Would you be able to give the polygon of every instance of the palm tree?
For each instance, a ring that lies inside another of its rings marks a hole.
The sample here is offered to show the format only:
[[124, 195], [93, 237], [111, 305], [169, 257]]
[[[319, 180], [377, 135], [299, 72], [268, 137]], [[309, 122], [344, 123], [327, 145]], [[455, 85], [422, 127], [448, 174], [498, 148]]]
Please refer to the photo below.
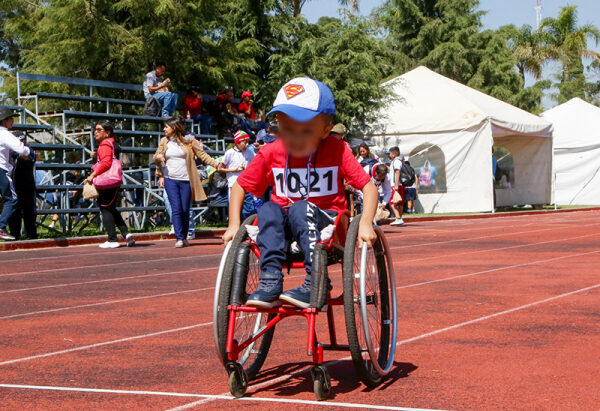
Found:
[[550, 58], [552, 54], [549, 47], [545, 45], [548, 36], [545, 32], [534, 30], [530, 25], [523, 25], [519, 30], [511, 27], [510, 40], [509, 45], [517, 62], [517, 68], [524, 85], [525, 83], [525, 74], [529, 73], [537, 80], [541, 79], [542, 75], [542, 70], [544, 62]]
[[[286, 0], [291, 4], [293, 11], [294, 18], [301, 14], [301, 11], [307, 0]], [[345, 7], [350, 6], [354, 11], [358, 10], [359, 6], [359, 0], [339, 0], [340, 5]]]
[[589, 24], [581, 26], [577, 26], [577, 6], [574, 5], [561, 8], [558, 18], [547, 18], [543, 20], [540, 30], [548, 34], [548, 50], [552, 58], [561, 62], [562, 68], [561, 83], [570, 80], [572, 76], [583, 72], [583, 67], [582, 58], [589, 57], [597, 57], [597, 54], [588, 49], [588, 38], [594, 39], [597, 44], [600, 39], [600, 30], [596, 27]]

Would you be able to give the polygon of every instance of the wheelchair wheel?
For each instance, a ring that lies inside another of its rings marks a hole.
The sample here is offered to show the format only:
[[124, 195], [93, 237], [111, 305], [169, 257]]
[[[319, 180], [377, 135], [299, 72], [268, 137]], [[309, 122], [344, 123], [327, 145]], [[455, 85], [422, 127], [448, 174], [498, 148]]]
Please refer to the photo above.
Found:
[[396, 347], [397, 317], [395, 282], [392, 263], [388, 251], [387, 243], [381, 229], [376, 228], [377, 240], [371, 249], [359, 247], [357, 239], [360, 216], [356, 216], [353, 220], [349, 228], [344, 251], [343, 275], [344, 289], [344, 308], [348, 339], [353, 362], [360, 379], [369, 387], [374, 387], [380, 384], [383, 378], [390, 370], [393, 365]]
[[[261, 271], [259, 261], [248, 245], [248, 234], [245, 226], [252, 224], [257, 216], [253, 215], [244, 221], [232, 242], [228, 245], [222, 259], [216, 286], [213, 317], [215, 333], [215, 341], [219, 355], [224, 365], [228, 363], [226, 348], [229, 314], [227, 307], [234, 299], [243, 299], [235, 304], [244, 304], [245, 300], [258, 286]], [[271, 329], [240, 353], [238, 360], [250, 381], [256, 376], [265, 361], [273, 336], [274, 329]], [[237, 314], [234, 338], [240, 343], [248, 339], [263, 327], [275, 315], [262, 313], [241, 312]], [[246, 274], [245, 283], [245, 289], [237, 296], [232, 295], [235, 288], [236, 276]], [[246, 270], [246, 266], [248, 271], [241, 273], [241, 269]]]

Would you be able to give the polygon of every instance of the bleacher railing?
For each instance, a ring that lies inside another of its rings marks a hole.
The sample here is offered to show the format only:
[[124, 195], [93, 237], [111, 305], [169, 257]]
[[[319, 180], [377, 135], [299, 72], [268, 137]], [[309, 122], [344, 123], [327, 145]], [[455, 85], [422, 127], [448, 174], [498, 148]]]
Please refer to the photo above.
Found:
[[[84, 173], [91, 168], [91, 160], [95, 147], [93, 133], [95, 123], [101, 119], [108, 119], [116, 126], [115, 134], [119, 137], [122, 149], [121, 158], [124, 164], [123, 204], [120, 210], [125, 213], [130, 226], [141, 229], [155, 224], [157, 213], [161, 214], [166, 210], [161, 190], [156, 184], [151, 158], [162, 136], [163, 118], [143, 116], [136, 114], [111, 113], [111, 107], [129, 105], [134, 111], [143, 105], [145, 101], [103, 97], [95, 95], [96, 88], [142, 92], [141, 85], [24, 73], [17, 73], [17, 89], [19, 106], [9, 106], [21, 115], [14, 129], [26, 132], [31, 147], [40, 153], [42, 162], [38, 164], [37, 170], [45, 175], [45, 181], [38, 185], [38, 224], [48, 228], [58, 219], [61, 231], [76, 234], [97, 219], [98, 209], [94, 203], [73, 206], [73, 195], [82, 188], [81, 184], [74, 184], [68, 179], [76, 173]], [[35, 92], [24, 93], [23, 81], [40, 82], [52, 82], [87, 87], [88, 93], [84, 96], [59, 93]], [[77, 111], [66, 105], [65, 109], [46, 113], [40, 111], [40, 99], [54, 99], [58, 101], [89, 101], [89, 111]], [[230, 139], [212, 135], [198, 135], [208, 153], [214, 157], [222, 155]], [[203, 204], [194, 207], [196, 222], [202, 222], [203, 218], [210, 213], [213, 205]], [[105, 104], [102, 110], [94, 110], [99, 103]], [[34, 111], [24, 106], [35, 103]], [[145, 160], [135, 163], [136, 158]], [[74, 158], [80, 159], [76, 164]]]

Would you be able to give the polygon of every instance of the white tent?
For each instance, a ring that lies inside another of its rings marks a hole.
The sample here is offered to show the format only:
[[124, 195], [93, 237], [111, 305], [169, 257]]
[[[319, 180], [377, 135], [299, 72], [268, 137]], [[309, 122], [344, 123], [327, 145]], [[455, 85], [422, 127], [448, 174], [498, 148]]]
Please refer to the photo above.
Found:
[[551, 109], [542, 114], [543, 118], [554, 124], [554, 173], [555, 183], [554, 194], [556, 204], [565, 205], [600, 205], [600, 108], [586, 102], [577, 97], [567, 102]]
[[552, 162], [552, 125], [545, 120], [438, 74], [424, 67], [420, 67], [381, 85], [390, 90], [394, 97], [378, 115], [378, 120], [367, 135], [381, 148], [400, 147], [401, 154], [409, 160], [419, 176], [420, 192], [416, 210], [429, 213], [491, 211], [494, 206], [494, 185], [492, 151], [492, 145], [501, 147], [504, 154], [497, 164], [504, 167], [500, 188], [496, 189], [496, 206], [506, 206], [528, 204], [547, 204], [551, 202]]

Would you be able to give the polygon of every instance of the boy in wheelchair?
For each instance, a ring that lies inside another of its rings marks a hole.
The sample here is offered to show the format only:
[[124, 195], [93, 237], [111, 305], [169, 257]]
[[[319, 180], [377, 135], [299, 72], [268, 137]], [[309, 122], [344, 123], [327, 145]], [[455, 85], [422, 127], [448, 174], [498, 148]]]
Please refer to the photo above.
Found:
[[[279, 91], [272, 110], [268, 114], [276, 114], [279, 127], [278, 140], [262, 148], [232, 188], [229, 207], [229, 226], [223, 237], [225, 243], [233, 239], [240, 226], [240, 214], [245, 193], [249, 192], [258, 197], [262, 196], [269, 185], [273, 187], [271, 201], [264, 204], [258, 212], [258, 232], [256, 243], [260, 251], [261, 276], [258, 288], [247, 300], [246, 305], [267, 308], [278, 306], [283, 301], [305, 309], [310, 305], [310, 287], [313, 249], [321, 239], [321, 230], [332, 223], [337, 215], [345, 210], [344, 181], [363, 193], [363, 210], [357, 240], [372, 245], [377, 238], [372, 225], [378, 202], [378, 191], [368, 175], [355, 158], [346, 143], [330, 135], [335, 108], [333, 94], [323, 83], [307, 78], [295, 78], [284, 85]], [[289, 243], [295, 240], [304, 254], [304, 265], [307, 273], [304, 284], [299, 287], [283, 292], [283, 275], [282, 268], [287, 259], [286, 250]]]

